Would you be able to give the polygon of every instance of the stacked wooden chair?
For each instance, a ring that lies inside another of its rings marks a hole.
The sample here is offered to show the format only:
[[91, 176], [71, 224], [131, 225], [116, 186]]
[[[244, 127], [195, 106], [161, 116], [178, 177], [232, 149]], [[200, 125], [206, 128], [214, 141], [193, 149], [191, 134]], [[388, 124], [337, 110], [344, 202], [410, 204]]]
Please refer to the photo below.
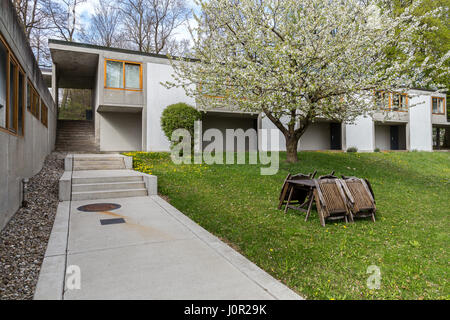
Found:
[[280, 192], [278, 210], [282, 209], [283, 205], [285, 205], [285, 212], [287, 212], [289, 205], [296, 205], [300, 206], [304, 204], [309, 194], [307, 190], [295, 188], [287, 181], [292, 180], [313, 179], [317, 172], [315, 171], [307, 175], [303, 174], [299, 174], [295, 175], [288, 174], [284, 182]]
[[341, 182], [345, 193], [348, 200], [348, 205], [351, 211], [353, 216], [357, 218], [365, 218], [370, 217], [374, 223], [375, 222], [376, 204], [372, 188], [369, 181], [355, 177], [347, 177], [343, 176]]
[[325, 228], [325, 220], [331, 220], [344, 219], [346, 223], [349, 221], [353, 222], [353, 218], [352, 213], [347, 203], [347, 197], [340, 179], [333, 176], [325, 176], [315, 181], [315, 187], [314, 194], [317, 210], [321, 225]]

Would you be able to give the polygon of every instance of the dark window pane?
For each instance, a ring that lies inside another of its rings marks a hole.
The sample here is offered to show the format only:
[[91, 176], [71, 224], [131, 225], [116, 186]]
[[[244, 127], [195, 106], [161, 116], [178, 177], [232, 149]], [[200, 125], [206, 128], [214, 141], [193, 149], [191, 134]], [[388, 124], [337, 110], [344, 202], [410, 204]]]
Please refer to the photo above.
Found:
[[6, 48], [0, 40], [0, 127], [6, 127], [6, 105], [7, 91], [6, 93], [7, 87], [7, 52]]
[[16, 90], [16, 85], [15, 78], [17, 70], [17, 66], [11, 62], [10, 64], [9, 87], [9, 120], [8, 125], [9, 129], [15, 132], [17, 131], [15, 120], [15, 115], [17, 111], [16, 107], [16, 97], [17, 99], [15, 88]]
[[18, 91], [18, 132], [23, 135], [23, 131], [24, 125], [23, 127], [24, 101], [24, 88], [25, 78], [23, 73], [19, 72]]

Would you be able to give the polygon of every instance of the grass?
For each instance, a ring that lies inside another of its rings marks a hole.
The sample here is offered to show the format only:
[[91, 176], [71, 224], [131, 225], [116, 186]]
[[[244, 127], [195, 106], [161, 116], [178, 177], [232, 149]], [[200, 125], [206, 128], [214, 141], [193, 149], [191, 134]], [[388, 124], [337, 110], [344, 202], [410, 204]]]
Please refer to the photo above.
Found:
[[[287, 164], [282, 153], [279, 174], [272, 176], [260, 176], [260, 165], [174, 165], [167, 153], [133, 153], [136, 169], [157, 175], [160, 193], [168, 197], [172, 204], [206, 229], [229, 243], [256, 264], [306, 298], [311, 299], [450, 299], [449, 276], [449, 213], [450, 153], [352, 153], [306, 152], [299, 154], [300, 162], [296, 164]], [[315, 210], [307, 223], [303, 215], [290, 210], [286, 215], [276, 209], [279, 190], [287, 173], [311, 173], [316, 168], [320, 176], [335, 170], [337, 174], [352, 175], [368, 178], [373, 186], [377, 202], [377, 222], [373, 223], [369, 220], [357, 220], [354, 224], [328, 223], [325, 228], [321, 227]], [[374, 264], [381, 269], [381, 289], [371, 291], [367, 286], [367, 267]]]

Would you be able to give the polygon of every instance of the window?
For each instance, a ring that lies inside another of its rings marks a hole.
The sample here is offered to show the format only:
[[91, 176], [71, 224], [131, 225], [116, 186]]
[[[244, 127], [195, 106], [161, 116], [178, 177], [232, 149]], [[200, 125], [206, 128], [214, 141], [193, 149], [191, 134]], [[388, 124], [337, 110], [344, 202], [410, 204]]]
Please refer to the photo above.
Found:
[[25, 74], [21, 71], [19, 71], [18, 84], [18, 132], [20, 135], [24, 135], [24, 122], [25, 100]]
[[0, 39], [0, 127], [6, 128], [7, 104], [7, 76], [8, 72], [7, 68], [8, 54], [6, 47]]
[[378, 109], [383, 110], [389, 109], [389, 102], [390, 100], [389, 93], [387, 93], [383, 91], [376, 91], [375, 94], [376, 106], [377, 104]]
[[28, 81], [27, 88], [27, 110], [34, 116], [38, 119], [40, 119], [40, 97], [37, 92], [32, 85], [30, 81]]
[[408, 111], [408, 95], [401, 93], [392, 93], [381, 91], [375, 91], [375, 98], [376, 104], [379, 110], [398, 111]]
[[408, 98], [406, 94], [399, 94], [396, 93], [392, 94], [392, 99], [391, 110], [396, 111], [407, 111], [408, 105]]
[[134, 90], [138, 91], [142, 90], [142, 65], [138, 63], [123, 61], [113, 60], [107, 59], [105, 62], [105, 88], [116, 89], [130, 90]]
[[432, 113], [435, 114], [445, 114], [445, 98], [439, 97], [432, 97]]
[[0, 129], [16, 135], [22, 135], [24, 128], [24, 119], [23, 115], [24, 101], [24, 80], [25, 78], [23, 70], [0, 34]]
[[48, 109], [46, 105], [42, 102], [41, 105], [41, 122], [46, 128], [48, 125]]

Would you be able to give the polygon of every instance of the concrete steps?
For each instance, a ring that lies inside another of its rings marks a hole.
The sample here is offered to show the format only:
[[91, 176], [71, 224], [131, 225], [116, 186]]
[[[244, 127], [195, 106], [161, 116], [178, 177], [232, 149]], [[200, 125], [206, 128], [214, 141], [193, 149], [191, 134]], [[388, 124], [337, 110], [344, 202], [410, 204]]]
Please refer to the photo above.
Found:
[[86, 178], [76, 178], [72, 180], [72, 200], [87, 200], [104, 199], [117, 198], [132, 197], [147, 196], [148, 192], [146, 188], [145, 183], [142, 176], [126, 176], [120, 177]]
[[84, 151], [97, 152], [99, 148], [98, 147], [95, 142], [95, 129], [93, 121], [73, 120], [58, 120], [57, 129], [56, 146], [55, 144], [56, 151]]
[[117, 170], [126, 169], [125, 164], [123, 158], [114, 157], [108, 158], [109, 157], [101, 158], [96, 159], [87, 157], [85, 158], [79, 157], [73, 159], [73, 171], [92, 170]]
[[142, 180], [140, 181], [123, 182], [101, 183], [76, 184], [72, 184], [72, 191], [75, 192], [102, 191], [107, 190], [124, 190], [141, 189], [145, 189], [145, 184]]

